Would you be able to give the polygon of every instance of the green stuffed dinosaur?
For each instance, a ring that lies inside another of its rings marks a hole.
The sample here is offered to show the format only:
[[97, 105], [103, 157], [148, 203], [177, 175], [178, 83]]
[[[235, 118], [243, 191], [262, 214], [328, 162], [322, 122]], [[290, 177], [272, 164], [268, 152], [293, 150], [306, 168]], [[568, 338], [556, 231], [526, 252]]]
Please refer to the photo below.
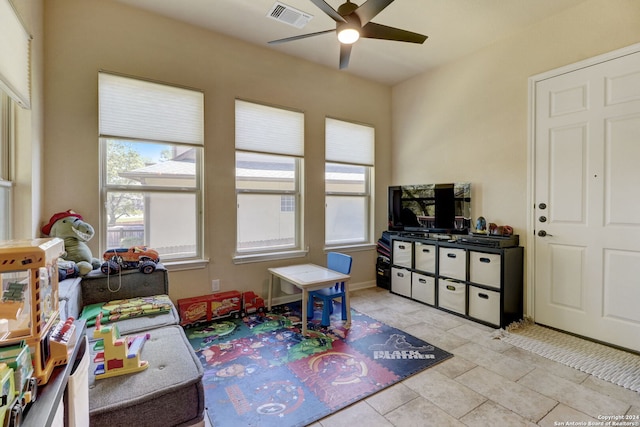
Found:
[[42, 233], [51, 237], [57, 237], [64, 240], [66, 254], [62, 258], [75, 262], [82, 277], [91, 271], [100, 267], [101, 263], [98, 259], [93, 257], [90, 249], [86, 242], [93, 238], [95, 232], [93, 227], [88, 223], [83, 221], [82, 216], [69, 209], [68, 211], [54, 214], [46, 225], [42, 226]]

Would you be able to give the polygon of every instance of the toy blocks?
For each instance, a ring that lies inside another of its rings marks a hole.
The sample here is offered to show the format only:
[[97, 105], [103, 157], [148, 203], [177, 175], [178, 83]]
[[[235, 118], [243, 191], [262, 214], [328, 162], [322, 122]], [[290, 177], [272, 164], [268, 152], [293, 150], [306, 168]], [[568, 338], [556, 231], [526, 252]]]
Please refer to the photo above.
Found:
[[96, 349], [101, 349], [93, 360], [96, 364], [95, 375], [96, 379], [101, 379], [110, 377], [138, 372], [145, 370], [148, 366], [148, 362], [140, 359], [140, 353], [145, 342], [150, 338], [150, 334], [146, 334], [128, 337], [121, 337], [117, 324], [106, 326], [101, 326], [102, 312], [97, 317], [93, 337], [99, 340], [96, 344]]

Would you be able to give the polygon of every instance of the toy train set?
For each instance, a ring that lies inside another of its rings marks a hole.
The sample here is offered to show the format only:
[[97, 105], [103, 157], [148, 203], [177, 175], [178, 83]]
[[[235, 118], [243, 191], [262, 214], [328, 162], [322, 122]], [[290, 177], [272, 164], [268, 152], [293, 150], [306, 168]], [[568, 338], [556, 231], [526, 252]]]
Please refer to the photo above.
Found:
[[249, 314], [265, 312], [265, 306], [264, 299], [251, 291], [240, 292], [235, 290], [216, 293], [202, 296], [180, 299], [177, 302], [181, 320], [180, 325], [187, 327], [194, 326], [215, 320], [227, 318], [239, 318]]

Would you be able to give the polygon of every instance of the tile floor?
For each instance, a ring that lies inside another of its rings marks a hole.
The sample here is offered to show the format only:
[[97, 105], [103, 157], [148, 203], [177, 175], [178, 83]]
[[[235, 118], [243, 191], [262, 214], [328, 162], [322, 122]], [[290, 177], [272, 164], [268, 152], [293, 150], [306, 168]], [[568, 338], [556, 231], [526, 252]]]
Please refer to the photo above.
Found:
[[[380, 288], [370, 288], [351, 292], [351, 306], [359, 311], [407, 332], [451, 353], [454, 357], [314, 423], [310, 427], [371, 427], [394, 426], [401, 427], [450, 426], [489, 427], [544, 426], [621, 426], [640, 427], [640, 393], [623, 388], [490, 337], [494, 329], [390, 293]], [[206, 419], [205, 426], [211, 427]]]
[[[521, 426], [620, 425], [640, 427], [640, 394], [601, 380], [590, 375], [523, 350], [491, 337], [493, 329], [471, 321], [390, 293], [380, 288], [371, 288], [351, 292], [351, 306], [359, 311], [420, 338], [451, 353], [454, 357], [314, 423], [311, 427], [446, 426]], [[619, 417], [607, 425], [606, 416]]]

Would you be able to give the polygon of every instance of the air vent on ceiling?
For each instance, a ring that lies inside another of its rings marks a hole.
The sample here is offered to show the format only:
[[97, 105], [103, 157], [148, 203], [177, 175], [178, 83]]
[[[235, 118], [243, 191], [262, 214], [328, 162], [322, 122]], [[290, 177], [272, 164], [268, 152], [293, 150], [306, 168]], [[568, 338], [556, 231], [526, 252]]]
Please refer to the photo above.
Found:
[[304, 27], [314, 16], [304, 12], [303, 12], [280, 2], [276, 2], [266, 16], [268, 17], [295, 27], [300, 29]]

